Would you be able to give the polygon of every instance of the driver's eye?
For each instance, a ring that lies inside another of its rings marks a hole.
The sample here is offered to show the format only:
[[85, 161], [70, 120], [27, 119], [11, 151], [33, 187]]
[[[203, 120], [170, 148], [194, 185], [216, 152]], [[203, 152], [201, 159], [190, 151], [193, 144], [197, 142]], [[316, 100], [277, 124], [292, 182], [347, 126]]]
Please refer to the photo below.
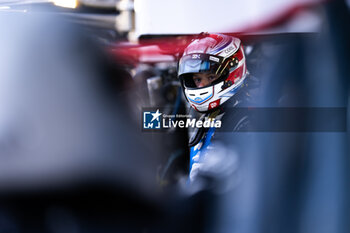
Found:
[[209, 76], [209, 80], [215, 80], [217, 78], [214, 76]]
[[200, 83], [201, 81], [201, 79], [199, 78], [194, 78], [194, 82], [196, 83]]

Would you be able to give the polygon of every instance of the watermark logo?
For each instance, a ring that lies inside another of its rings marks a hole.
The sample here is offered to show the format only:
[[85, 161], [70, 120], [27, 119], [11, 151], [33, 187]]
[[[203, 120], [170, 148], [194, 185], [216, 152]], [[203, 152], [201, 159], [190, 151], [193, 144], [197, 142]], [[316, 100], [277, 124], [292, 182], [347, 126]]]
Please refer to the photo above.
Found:
[[159, 109], [158, 108], [156, 112], [148, 111], [143, 112], [143, 128], [146, 129], [161, 129], [161, 117], [162, 113], [159, 112]]
[[[318, 108], [314, 107], [304, 108], [267, 108], [249, 107], [245, 108], [233, 107], [226, 107], [225, 110], [226, 123], [221, 121], [223, 114], [214, 115], [215, 111], [211, 113], [203, 114], [199, 116], [192, 115], [191, 111], [187, 109], [183, 109], [179, 108], [177, 112], [173, 113], [173, 107], [159, 107], [155, 108], [143, 108], [140, 116], [140, 120], [142, 131], [147, 132], [166, 132], [172, 130], [203, 128], [214, 128], [219, 129], [219, 132], [231, 132], [235, 131], [242, 132], [347, 132], [347, 108]], [[209, 105], [209, 108], [213, 108], [220, 104], [220, 102], [214, 102]]]
[[150, 131], [154, 131], [154, 130], [158, 131], [174, 129], [189, 128], [210, 128], [212, 127], [217, 128], [221, 128], [221, 120], [213, 118], [205, 117], [199, 119], [189, 114], [186, 114], [184, 110], [183, 113], [179, 113], [168, 115], [170, 114], [164, 114], [164, 112], [170, 112], [169, 109], [151, 109], [143, 109], [142, 118], [143, 130]]

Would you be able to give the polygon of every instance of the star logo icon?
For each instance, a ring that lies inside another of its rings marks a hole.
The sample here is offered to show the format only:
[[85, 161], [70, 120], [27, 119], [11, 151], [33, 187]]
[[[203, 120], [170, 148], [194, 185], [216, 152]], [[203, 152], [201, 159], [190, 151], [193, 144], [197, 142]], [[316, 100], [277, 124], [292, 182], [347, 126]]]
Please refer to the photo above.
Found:
[[151, 113], [152, 117], [151, 123], [152, 122], [155, 120], [159, 121], [159, 116], [163, 115], [160, 113], [159, 114], [159, 109], [156, 109], [158, 110], [154, 113]]
[[161, 123], [162, 113], [161, 113], [158, 108], [157, 111], [144, 111], [143, 114], [143, 129], [161, 129]]

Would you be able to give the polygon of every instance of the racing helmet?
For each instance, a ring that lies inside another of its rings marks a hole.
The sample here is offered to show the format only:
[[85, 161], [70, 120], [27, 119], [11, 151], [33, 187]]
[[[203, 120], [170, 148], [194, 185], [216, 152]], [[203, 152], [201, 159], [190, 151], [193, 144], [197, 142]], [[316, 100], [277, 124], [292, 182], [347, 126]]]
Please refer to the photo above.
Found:
[[[187, 100], [193, 108], [199, 112], [206, 112], [217, 108], [233, 96], [244, 84], [245, 79], [248, 74], [243, 47], [239, 38], [221, 34], [215, 34], [201, 33], [198, 38], [194, 39], [185, 49], [183, 54], [179, 60], [178, 69], [178, 76], [181, 82]], [[201, 87], [197, 87], [193, 79], [193, 74], [204, 73], [214, 74], [218, 77], [207, 86]]]

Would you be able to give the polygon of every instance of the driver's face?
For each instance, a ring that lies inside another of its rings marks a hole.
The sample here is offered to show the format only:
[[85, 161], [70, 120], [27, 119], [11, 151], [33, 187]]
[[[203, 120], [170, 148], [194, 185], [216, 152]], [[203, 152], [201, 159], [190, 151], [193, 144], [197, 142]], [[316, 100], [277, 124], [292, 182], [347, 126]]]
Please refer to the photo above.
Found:
[[193, 76], [193, 80], [196, 86], [196, 87], [201, 88], [199, 87], [204, 87], [209, 85], [214, 81], [219, 78], [219, 75], [214, 74], [210, 73], [195, 73]]

